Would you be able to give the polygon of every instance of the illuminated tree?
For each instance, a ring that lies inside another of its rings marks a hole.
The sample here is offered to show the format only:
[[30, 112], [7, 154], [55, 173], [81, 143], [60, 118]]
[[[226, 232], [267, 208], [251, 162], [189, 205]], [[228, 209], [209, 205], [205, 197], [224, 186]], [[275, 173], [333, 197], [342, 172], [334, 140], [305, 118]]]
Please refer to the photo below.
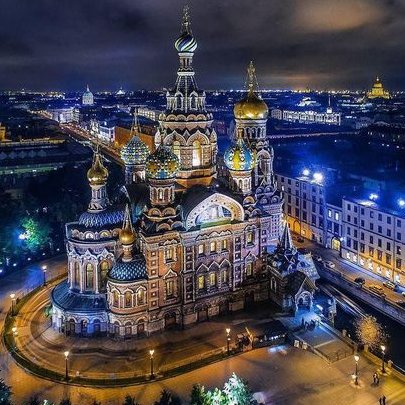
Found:
[[33, 252], [35, 252], [42, 247], [44, 247], [50, 240], [49, 236], [50, 232], [50, 228], [48, 224], [43, 221], [37, 220], [31, 217], [25, 217], [21, 222], [21, 226], [23, 230], [21, 234], [27, 248]]
[[226, 398], [226, 405], [245, 405], [249, 404], [253, 401], [253, 397], [247, 384], [234, 373], [225, 384], [224, 387], [223, 392]]
[[386, 341], [386, 335], [384, 330], [382, 326], [377, 322], [376, 318], [368, 314], [367, 316], [360, 318], [355, 321], [355, 332], [358, 339], [362, 344], [367, 345], [372, 349], [374, 349], [378, 347]]
[[132, 395], [127, 394], [124, 401], [123, 405], [141, 405], [136, 401], [135, 397], [130, 396]]
[[192, 392], [191, 391], [190, 405], [206, 405], [206, 401], [207, 395], [206, 395], [204, 386], [203, 386], [199, 384], [195, 384], [197, 385], [193, 385]]

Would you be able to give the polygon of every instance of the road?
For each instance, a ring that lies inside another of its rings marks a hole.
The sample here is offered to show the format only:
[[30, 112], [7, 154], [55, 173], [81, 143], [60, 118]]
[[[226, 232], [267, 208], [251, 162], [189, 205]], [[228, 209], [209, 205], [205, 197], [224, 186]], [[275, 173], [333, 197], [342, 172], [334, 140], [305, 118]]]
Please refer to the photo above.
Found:
[[366, 283], [365, 287], [368, 285], [373, 284], [381, 286], [384, 290], [387, 300], [392, 302], [405, 301], [405, 297], [399, 292], [395, 292], [387, 288], [382, 284], [386, 279], [376, 274], [369, 272], [354, 264], [349, 262], [341, 257], [340, 256], [338, 251], [320, 246], [316, 243], [306, 239], [301, 243], [297, 241], [298, 234], [293, 234], [294, 242], [297, 248], [305, 248], [314, 253], [318, 254], [325, 260], [332, 261], [337, 265], [336, 270], [344, 272], [346, 277], [353, 281], [356, 277], [361, 277], [365, 279]]

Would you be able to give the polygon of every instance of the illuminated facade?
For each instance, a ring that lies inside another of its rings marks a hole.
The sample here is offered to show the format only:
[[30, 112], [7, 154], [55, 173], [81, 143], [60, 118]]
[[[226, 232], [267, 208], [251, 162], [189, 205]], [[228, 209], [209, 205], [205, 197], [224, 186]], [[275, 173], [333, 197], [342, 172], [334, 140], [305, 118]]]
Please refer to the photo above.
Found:
[[280, 236], [283, 200], [277, 190], [272, 168], [273, 152], [265, 136], [267, 108], [253, 83], [255, 77], [253, 65], [249, 67], [247, 95], [235, 107], [237, 126], [235, 138], [224, 155], [225, 170], [222, 177], [217, 175], [217, 139], [212, 124], [212, 114], [205, 108], [205, 93], [197, 87], [192, 62], [197, 43], [191, 31], [187, 8], [184, 13], [181, 33], [175, 44], [180, 63], [174, 88], [167, 92], [167, 108], [159, 117], [160, 127], [155, 136], [155, 150], [151, 151], [139, 137], [139, 129], [135, 120], [131, 134], [132, 138], [122, 151], [126, 183], [121, 190], [121, 203], [110, 205], [106, 192], [107, 172], [97, 151], [88, 176], [92, 197], [88, 210], [75, 222], [66, 225], [68, 260], [68, 280], [56, 286], [52, 293], [54, 328], [72, 334], [88, 335], [102, 333], [125, 337], [148, 334], [174, 326], [186, 326], [229, 311], [239, 310], [255, 301], [264, 301], [270, 299], [270, 283], [267, 259], [269, 252], [275, 249]]
[[90, 106], [94, 105], [94, 98], [93, 94], [90, 90], [88, 84], [86, 90], [83, 94], [82, 97], [82, 105], [85, 106]]
[[390, 99], [390, 95], [388, 91], [384, 89], [382, 84], [378, 76], [377, 76], [376, 80], [371, 90], [367, 92], [367, 98], [370, 99], [379, 99], [377, 98], [384, 99]]

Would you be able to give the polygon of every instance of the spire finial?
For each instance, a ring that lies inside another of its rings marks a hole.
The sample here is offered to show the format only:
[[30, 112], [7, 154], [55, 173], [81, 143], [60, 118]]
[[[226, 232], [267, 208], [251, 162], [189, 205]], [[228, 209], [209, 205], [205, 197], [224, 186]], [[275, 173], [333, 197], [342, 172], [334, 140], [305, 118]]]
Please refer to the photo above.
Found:
[[182, 33], [187, 33], [191, 34], [191, 24], [190, 17], [189, 8], [188, 4], [186, 4], [183, 9], [182, 26]]
[[90, 92], [89, 85], [87, 83], [87, 87], [86, 91], [89, 92]]
[[133, 120], [132, 122], [130, 134], [132, 140], [133, 135], [135, 134], [139, 134], [140, 131], [138, 117], [137, 109], [135, 108], [133, 116]]
[[253, 60], [252, 62], [251, 60], [250, 62], [247, 69], [247, 73], [246, 86], [248, 91], [250, 92], [254, 92], [258, 90], [258, 84], [256, 75], [256, 71]]
[[123, 261], [127, 262], [132, 260], [132, 246], [135, 241], [135, 235], [132, 224], [130, 211], [128, 203], [125, 208], [124, 216], [123, 221], [123, 225], [119, 235], [119, 239], [123, 247]]
[[122, 230], [133, 232], [133, 228], [131, 218], [129, 206], [130, 205], [126, 204], [124, 215], [123, 222]]

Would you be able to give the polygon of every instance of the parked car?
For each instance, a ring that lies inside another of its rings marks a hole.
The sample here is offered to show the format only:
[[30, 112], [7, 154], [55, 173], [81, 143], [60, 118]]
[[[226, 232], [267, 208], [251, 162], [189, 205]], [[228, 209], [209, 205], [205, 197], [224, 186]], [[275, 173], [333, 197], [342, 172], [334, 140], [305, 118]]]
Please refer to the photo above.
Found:
[[354, 279], [354, 282], [360, 285], [364, 285], [365, 283], [365, 279], [361, 277], [358, 277]]
[[397, 291], [398, 290], [398, 286], [394, 283], [390, 281], [384, 281], [383, 284], [385, 287], [394, 291]]
[[377, 285], [371, 284], [372, 285], [368, 285], [368, 288], [375, 293], [381, 296], [384, 296], [385, 298], [385, 294], [384, 291], [382, 287]]
[[312, 254], [313, 261], [314, 260], [320, 262], [324, 261], [323, 260], [323, 259], [320, 255], [316, 254]]
[[331, 261], [324, 261], [324, 265], [327, 267], [331, 268], [335, 268], [335, 263], [334, 263]]

